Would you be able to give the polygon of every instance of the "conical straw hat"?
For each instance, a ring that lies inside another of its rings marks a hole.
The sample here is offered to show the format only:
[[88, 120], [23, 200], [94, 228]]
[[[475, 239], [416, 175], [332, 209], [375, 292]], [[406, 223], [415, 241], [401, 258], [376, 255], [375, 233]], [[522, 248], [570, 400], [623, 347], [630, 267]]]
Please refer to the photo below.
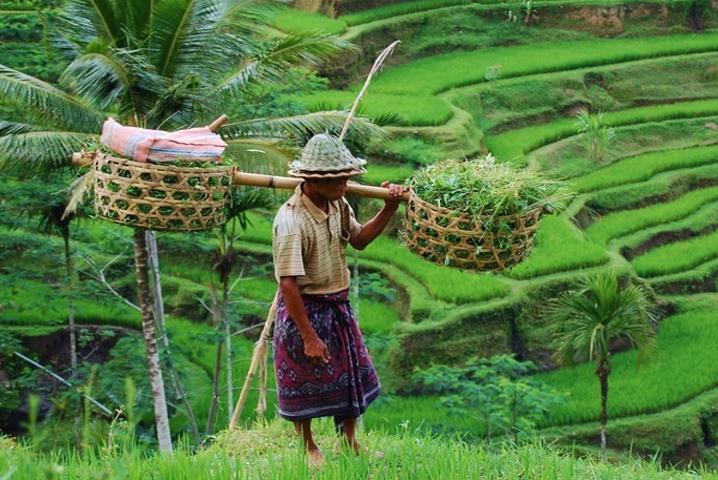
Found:
[[289, 174], [296, 177], [311, 178], [327, 178], [351, 176], [365, 173], [366, 171], [362, 166], [366, 164], [365, 160], [354, 157], [346, 146], [338, 138], [328, 134], [316, 134], [308, 141], [303, 150], [300, 159], [294, 161], [289, 164], [290, 169]]

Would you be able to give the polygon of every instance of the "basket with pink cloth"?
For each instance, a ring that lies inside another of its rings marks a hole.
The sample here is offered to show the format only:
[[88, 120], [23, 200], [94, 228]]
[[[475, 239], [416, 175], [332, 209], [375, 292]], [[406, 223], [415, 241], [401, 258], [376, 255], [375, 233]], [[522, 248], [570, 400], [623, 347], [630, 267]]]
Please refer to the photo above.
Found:
[[[101, 143], [116, 154], [95, 152], [93, 160], [95, 200], [95, 211], [98, 216], [117, 223], [156, 230], [185, 231], [207, 230], [224, 223], [226, 206], [232, 182], [233, 167], [221, 165], [206, 167], [206, 163], [221, 163], [226, 143], [208, 127], [202, 127], [170, 132], [123, 126], [110, 117], [103, 125]], [[191, 166], [200, 163], [201, 167]]]

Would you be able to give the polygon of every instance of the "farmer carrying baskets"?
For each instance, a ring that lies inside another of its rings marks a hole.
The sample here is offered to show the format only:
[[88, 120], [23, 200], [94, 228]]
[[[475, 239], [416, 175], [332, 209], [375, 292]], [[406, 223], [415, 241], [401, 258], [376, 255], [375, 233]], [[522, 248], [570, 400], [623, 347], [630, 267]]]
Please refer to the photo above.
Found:
[[364, 225], [359, 224], [345, 198], [348, 178], [365, 172], [365, 161], [355, 158], [339, 138], [326, 134], [317, 134], [306, 144], [300, 159], [290, 164], [290, 175], [304, 179], [293, 195], [278, 211], [273, 226], [273, 254], [275, 275], [279, 285], [276, 323], [273, 341], [279, 412], [282, 417], [295, 423], [296, 433], [301, 436], [311, 465], [320, 466], [324, 457], [312, 437], [311, 420], [318, 417], [332, 416], [346, 443], [358, 454], [363, 451], [355, 437], [356, 420], [379, 394], [380, 385], [348, 298], [350, 275], [346, 259], [347, 243], [360, 250], [369, 244], [382, 232], [397, 209], [404, 192], [404, 187], [383, 182], [391, 195], [380, 212]]

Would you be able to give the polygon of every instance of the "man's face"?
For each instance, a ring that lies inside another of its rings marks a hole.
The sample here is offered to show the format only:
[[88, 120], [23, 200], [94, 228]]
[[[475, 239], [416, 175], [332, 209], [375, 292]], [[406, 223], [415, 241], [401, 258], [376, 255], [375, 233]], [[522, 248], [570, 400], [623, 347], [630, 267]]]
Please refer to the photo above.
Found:
[[340, 177], [342, 178], [313, 179], [312, 182], [315, 191], [327, 200], [332, 201], [340, 199], [346, 194], [347, 188], [348, 177]]

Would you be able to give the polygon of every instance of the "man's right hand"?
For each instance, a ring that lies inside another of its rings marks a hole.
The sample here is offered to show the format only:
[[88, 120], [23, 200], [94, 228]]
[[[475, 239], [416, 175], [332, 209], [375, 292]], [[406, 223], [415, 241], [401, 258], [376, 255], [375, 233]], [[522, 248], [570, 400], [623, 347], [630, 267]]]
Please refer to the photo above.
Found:
[[304, 341], [304, 352], [311, 362], [319, 365], [328, 363], [331, 359], [329, 351], [325, 343], [317, 336], [313, 335], [308, 339]]

